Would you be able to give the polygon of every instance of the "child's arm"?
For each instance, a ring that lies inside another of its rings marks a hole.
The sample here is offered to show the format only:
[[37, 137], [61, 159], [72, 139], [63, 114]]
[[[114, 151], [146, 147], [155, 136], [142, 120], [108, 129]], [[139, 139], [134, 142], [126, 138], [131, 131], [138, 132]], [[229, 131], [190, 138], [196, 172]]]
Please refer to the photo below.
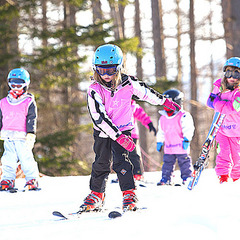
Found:
[[164, 132], [161, 127], [161, 123], [159, 118], [158, 130], [156, 138], [157, 140], [157, 151], [158, 151], [160, 152], [162, 148], [164, 141], [165, 141]]
[[217, 79], [219, 80], [215, 81], [213, 90], [210, 94], [207, 100], [207, 106], [214, 109], [213, 103], [215, 99], [220, 92], [221, 84], [221, 79]]
[[237, 90], [234, 96], [233, 100], [228, 101], [224, 100], [222, 100], [220, 96], [218, 96], [214, 99], [213, 104], [215, 111], [220, 112], [222, 114], [238, 114], [240, 110], [240, 92]]
[[27, 133], [31, 133], [36, 134], [37, 118], [37, 109], [36, 102], [33, 100], [29, 106], [28, 111], [28, 112], [26, 120]]
[[26, 139], [26, 143], [29, 149], [31, 150], [33, 149], [36, 138], [36, 134], [37, 116], [37, 108], [36, 103], [34, 99], [33, 97], [33, 99], [29, 106], [26, 121], [27, 132]]
[[194, 125], [193, 119], [190, 113], [186, 112], [182, 117], [181, 119], [181, 123], [183, 136], [185, 138], [189, 141], [191, 141], [194, 133], [195, 128]]
[[179, 111], [181, 108], [178, 104], [164, 97], [164, 96], [148, 86], [144, 83], [133, 77], [131, 77], [131, 82], [133, 86], [133, 94], [139, 99], [143, 101], [145, 101], [153, 105], [162, 105], [174, 111]]
[[87, 96], [88, 106], [89, 113], [94, 125], [101, 131], [114, 140], [116, 140], [122, 133], [112, 121], [108, 116], [104, 105], [101, 96], [95, 91], [90, 91]]
[[142, 125], [146, 127], [150, 132], [153, 131], [156, 136], [156, 131], [155, 127], [154, 127], [152, 122], [150, 116], [148, 116], [148, 115], [141, 106], [136, 103], [131, 103], [134, 104], [134, 111], [133, 115], [136, 120], [140, 121]]

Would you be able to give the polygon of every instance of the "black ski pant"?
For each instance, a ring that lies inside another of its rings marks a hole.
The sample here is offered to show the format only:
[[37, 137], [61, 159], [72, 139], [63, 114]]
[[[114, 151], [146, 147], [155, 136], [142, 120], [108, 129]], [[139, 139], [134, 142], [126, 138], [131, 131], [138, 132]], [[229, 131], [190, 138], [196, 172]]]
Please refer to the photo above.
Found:
[[[99, 137], [100, 132], [95, 130], [94, 131], [94, 144], [93, 149], [95, 153], [95, 160], [92, 165], [92, 169], [90, 183], [90, 190], [98, 192], [105, 192], [106, 184], [109, 175], [111, 171], [111, 161], [113, 161], [112, 169], [115, 171], [118, 177], [121, 191], [123, 191], [131, 189], [135, 189], [135, 186], [132, 169], [133, 168], [128, 156], [129, 152], [121, 146], [115, 141], [110, 138], [105, 138]], [[131, 131], [126, 131], [122, 133], [131, 136]]]
[[[137, 150], [136, 148], [131, 152], [129, 152], [129, 158], [132, 163], [134, 168], [133, 169], [133, 174], [136, 175], [142, 175], [143, 173], [143, 168], [141, 159], [138, 153], [137, 154]], [[136, 144], [138, 139], [133, 138], [134, 143]]]

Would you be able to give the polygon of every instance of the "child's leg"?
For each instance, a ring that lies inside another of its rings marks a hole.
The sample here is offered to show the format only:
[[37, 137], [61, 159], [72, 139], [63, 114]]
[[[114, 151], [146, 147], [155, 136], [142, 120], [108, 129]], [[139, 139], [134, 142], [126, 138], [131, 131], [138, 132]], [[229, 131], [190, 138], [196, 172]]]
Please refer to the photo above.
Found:
[[235, 180], [240, 178], [240, 139], [239, 137], [235, 137], [233, 138], [229, 138], [229, 140], [231, 147], [231, 152], [233, 164], [232, 169], [230, 176], [231, 178]]
[[38, 168], [37, 163], [34, 158], [32, 151], [27, 146], [25, 141], [23, 140], [15, 140], [15, 145], [18, 158], [21, 164], [21, 167], [25, 175], [26, 182], [27, 181], [34, 179], [38, 179], [39, 176], [39, 172]]
[[4, 143], [4, 151], [3, 155], [1, 159], [2, 165], [2, 175], [1, 179], [4, 180], [15, 180], [16, 177], [17, 161], [18, 160], [17, 155], [15, 149], [15, 145], [13, 141], [9, 140], [5, 140]]
[[171, 176], [173, 172], [175, 163], [176, 161], [176, 155], [174, 154], [164, 154], [163, 159], [163, 163], [164, 161], [162, 168], [162, 179], [163, 179], [167, 181], [171, 181]]
[[220, 133], [218, 133], [216, 137], [216, 140], [219, 144], [219, 149], [220, 151], [216, 158], [216, 164], [215, 169], [217, 176], [226, 175], [228, 175], [232, 166], [232, 162], [231, 151], [230, 147], [229, 138], [225, 136]]
[[109, 138], [103, 138], [99, 137], [96, 131], [94, 133], [94, 140], [95, 140], [94, 144], [93, 149], [95, 153], [95, 160], [92, 165], [92, 169], [90, 183], [90, 189], [93, 191], [101, 193], [105, 192], [106, 184], [108, 177], [109, 174], [111, 170], [111, 143], [111, 139]]
[[191, 160], [190, 156], [189, 156], [186, 154], [177, 154], [178, 163], [180, 168], [181, 173], [181, 177], [184, 181], [185, 180], [190, 177], [191, 177], [192, 170], [191, 169], [192, 163], [191, 165]]
[[112, 141], [113, 161], [113, 169], [117, 174], [121, 191], [127, 191], [125, 190], [135, 189], [135, 185], [133, 175], [132, 168], [132, 164], [129, 159], [128, 155], [128, 151], [126, 150], [115, 141]]
[[[142, 175], [142, 173], [141, 162], [140, 157], [137, 152], [137, 148], [136, 148], [131, 152], [129, 152], [129, 158], [131, 162], [132, 163], [134, 168], [133, 169], [133, 174], [136, 175]], [[136, 145], [137, 142], [137, 139], [133, 139]]]

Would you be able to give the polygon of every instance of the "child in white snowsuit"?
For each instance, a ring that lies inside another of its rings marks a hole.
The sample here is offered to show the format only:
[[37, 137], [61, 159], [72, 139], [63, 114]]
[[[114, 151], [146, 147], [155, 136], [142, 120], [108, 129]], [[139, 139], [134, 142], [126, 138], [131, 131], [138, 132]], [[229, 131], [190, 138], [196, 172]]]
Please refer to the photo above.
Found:
[[8, 96], [0, 100], [0, 119], [1, 139], [4, 140], [4, 152], [1, 159], [2, 165], [2, 175], [0, 185], [0, 190], [6, 190], [14, 188], [15, 184], [16, 172], [19, 160], [22, 169], [25, 175], [26, 183], [25, 188], [32, 191], [38, 187], [38, 178], [39, 174], [38, 167], [33, 155], [32, 150], [35, 140], [37, 116], [37, 109], [33, 94], [26, 92], [30, 83], [30, 75], [25, 69], [17, 68], [10, 71], [7, 78], [9, 89]]
[[[176, 161], [178, 159], [178, 164], [180, 168], [181, 173], [182, 183], [185, 184], [186, 180], [191, 176], [192, 170], [192, 166], [191, 159], [189, 155], [190, 149], [190, 142], [192, 139], [194, 131], [194, 125], [192, 117], [187, 111], [181, 110], [177, 112], [164, 108], [164, 111], [159, 111], [162, 116], [160, 117], [159, 122], [157, 137], [157, 151], [161, 151], [163, 145], [164, 143], [164, 151], [162, 171], [162, 177], [160, 181], [157, 185], [170, 185], [172, 175]], [[164, 95], [174, 101], [180, 105], [182, 104], [183, 93], [175, 89], [172, 89], [165, 92]]]

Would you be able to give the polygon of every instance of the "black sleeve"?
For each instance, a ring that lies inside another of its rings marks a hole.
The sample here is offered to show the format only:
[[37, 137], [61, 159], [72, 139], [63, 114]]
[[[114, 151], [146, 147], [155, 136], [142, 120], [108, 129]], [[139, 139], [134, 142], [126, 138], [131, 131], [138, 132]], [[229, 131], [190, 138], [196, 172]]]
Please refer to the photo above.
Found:
[[26, 124], [27, 128], [27, 133], [32, 133], [36, 134], [37, 116], [37, 107], [35, 101], [33, 101], [30, 105], [29, 107], [26, 121], [28, 122]]

